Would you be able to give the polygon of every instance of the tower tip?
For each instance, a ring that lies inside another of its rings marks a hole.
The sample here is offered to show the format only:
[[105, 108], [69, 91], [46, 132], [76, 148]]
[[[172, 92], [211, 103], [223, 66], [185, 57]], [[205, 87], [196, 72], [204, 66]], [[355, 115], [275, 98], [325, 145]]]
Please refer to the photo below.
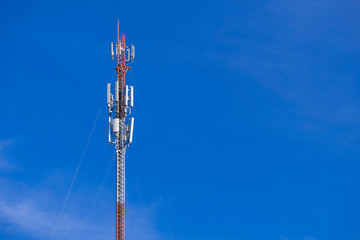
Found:
[[118, 42], [120, 38], [119, 33], [119, 18], [118, 16], [117, 27], [117, 32]]

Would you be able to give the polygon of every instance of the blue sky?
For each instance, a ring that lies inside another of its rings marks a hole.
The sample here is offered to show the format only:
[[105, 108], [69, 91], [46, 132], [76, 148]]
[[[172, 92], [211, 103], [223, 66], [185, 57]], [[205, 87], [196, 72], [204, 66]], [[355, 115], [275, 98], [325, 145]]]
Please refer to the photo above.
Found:
[[107, 145], [107, 112], [105, 104], [106, 83], [113, 79], [115, 63], [110, 60], [110, 42], [116, 40], [116, 22], [119, 16], [120, 30], [136, 48], [136, 58], [127, 80], [135, 89], [135, 119], [134, 142], [127, 153], [126, 230], [128, 239], [147, 240], [360, 240], [360, 167], [359, 158], [360, 110], [359, 59], [360, 45], [359, 16], [360, 4], [355, 1], [317, 0], [292, 1], [276, 0], [261, 1], [65, 1], [1, 1], [0, 6], [0, 81], [0, 106], [1, 120], [0, 143], [0, 239], [70, 239], [113, 239], [115, 231], [115, 168], [112, 148]]

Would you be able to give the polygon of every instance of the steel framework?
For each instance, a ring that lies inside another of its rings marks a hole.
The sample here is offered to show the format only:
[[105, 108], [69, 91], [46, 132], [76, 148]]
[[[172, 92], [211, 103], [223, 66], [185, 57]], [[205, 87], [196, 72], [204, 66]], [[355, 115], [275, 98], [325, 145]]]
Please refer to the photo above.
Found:
[[[119, 20], [117, 26], [117, 41], [115, 45], [116, 53], [114, 55], [114, 44], [111, 42], [111, 55], [113, 60], [117, 60], [117, 64], [115, 70], [117, 74], [117, 78], [114, 89], [109, 82], [107, 86], [107, 101], [109, 112], [109, 143], [115, 145], [116, 153], [116, 233], [116, 240], [125, 240], [125, 157], [126, 149], [132, 141], [132, 135], [134, 122], [134, 118], [130, 117], [132, 106], [133, 108], [133, 87], [126, 86], [125, 76], [130, 67], [126, 64], [133, 61], [135, 54], [135, 48], [133, 45], [129, 46], [125, 46], [125, 37], [124, 33], [120, 38], [119, 27]], [[115, 91], [115, 96], [111, 93]]]

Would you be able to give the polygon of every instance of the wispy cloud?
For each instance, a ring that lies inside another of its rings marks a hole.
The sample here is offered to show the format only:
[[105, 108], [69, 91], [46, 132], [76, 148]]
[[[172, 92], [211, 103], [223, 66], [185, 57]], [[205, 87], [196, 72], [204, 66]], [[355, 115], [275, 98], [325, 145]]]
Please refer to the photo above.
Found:
[[[50, 194], [46, 192], [37, 192], [33, 190], [21, 183], [14, 182], [6, 179], [0, 179], [0, 187], [2, 190], [0, 196], [0, 221], [8, 226], [4, 229], [10, 233], [19, 234], [23, 234], [43, 239], [47, 238], [54, 226], [54, 222], [56, 219], [56, 210], [51, 208], [51, 202], [54, 200], [50, 198]], [[73, 238], [72, 236], [76, 229], [79, 230], [83, 227], [78, 225], [79, 221], [75, 216], [67, 215], [64, 219], [65, 224], [61, 227], [63, 231], [69, 233], [69, 239]]]
[[[299, 113], [318, 119], [322, 119], [331, 124], [352, 124], [360, 122], [360, 109], [357, 107], [360, 103], [360, 99], [355, 93], [356, 82], [354, 76], [352, 75], [333, 68], [327, 70], [321, 59], [315, 60], [311, 53], [305, 53], [301, 50], [294, 50], [279, 42], [268, 43], [264, 45], [248, 43], [239, 41], [239, 45], [254, 49], [255, 53], [248, 54], [214, 53], [208, 55], [227, 63], [228, 69], [234, 71], [240, 71], [250, 76], [259, 82], [264, 86], [279, 94], [285, 99], [297, 105]], [[325, 55], [320, 58], [332, 58]]]
[[[55, 189], [49, 188], [47, 184], [42, 184], [36, 185], [20, 181], [12, 180], [2, 177], [0, 180], [0, 233], [5, 232], [14, 236], [38, 239], [49, 239], [53, 232], [59, 212], [59, 207], [63, 198], [59, 196]], [[70, 240], [81, 239], [97, 240], [110, 239], [114, 237], [115, 225], [115, 219], [109, 218], [111, 215], [112, 207], [98, 206], [102, 208], [107, 209], [105, 213], [98, 213], [88, 218], [89, 206], [83, 206], [84, 199], [88, 198], [91, 202], [91, 197], [78, 193], [73, 197], [72, 206], [64, 211], [61, 221], [58, 222], [56, 234], [53, 239], [66, 239]], [[157, 205], [152, 203], [152, 205], [139, 207], [135, 206], [127, 206], [126, 224], [126, 234], [131, 238], [141, 240], [165, 240], [164, 236], [157, 231], [155, 222]], [[2, 142], [0, 149], [8, 145], [8, 143]], [[113, 202], [107, 199], [103, 202]]]
[[0, 171], [3, 170], [11, 170], [15, 169], [15, 166], [9, 163], [8, 159], [5, 156], [5, 149], [9, 147], [14, 144], [14, 141], [10, 140], [0, 140]]
[[[51, 236], [57, 217], [58, 211], [52, 204], [53, 200], [50, 193], [45, 191], [39, 192], [30, 189], [22, 184], [9, 181], [5, 179], [0, 179], [0, 187], [2, 190], [0, 196], [0, 218], [1, 226], [7, 227], [0, 230], [16, 234], [34, 237], [38, 239], [47, 239]], [[86, 221], [86, 215], [82, 215], [77, 212], [72, 212], [66, 211], [62, 219], [57, 226], [58, 230], [54, 239], [74, 239], [84, 238], [92, 240], [98, 240], [113, 237], [115, 226], [111, 221], [99, 221], [99, 215], [96, 220]], [[126, 227], [126, 233], [129, 238], [141, 240], [162, 240], [166, 238], [156, 229], [155, 219], [156, 217], [156, 204], [141, 207], [131, 206], [127, 206]]]
[[156, 230], [155, 221], [157, 205], [153, 203], [153, 205], [145, 207], [139, 207], [129, 206], [127, 212], [127, 220], [126, 229], [127, 235], [129, 239], [148, 240], [160, 240], [165, 239], [165, 236], [160, 233], [160, 232]]
[[[214, 47], [206, 56], [222, 63], [228, 70], [240, 72], [259, 82], [263, 86], [275, 92], [296, 107], [299, 114], [306, 117], [322, 126], [353, 125], [360, 123], [360, 111], [358, 107], [360, 103], [360, 99], [356, 91], [357, 85], [357, 76], [356, 67], [351, 59], [356, 57], [354, 54], [360, 45], [343, 45], [344, 41], [356, 42], [354, 40], [360, 37], [359, 30], [353, 35], [347, 34], [346, 29], [352, 29], [354, 23], [346, 20], [338, 21], [334, 25], [335, 16], [342, 14], [338, 7], [333, 1], [307, 1], [300, 3], [274, 0], [269, 3], [266, 9], [261, 14], [264, 18], [259, 18], [257, 13], [245, 20], [238, 16], [232, 16], [224, 20], [223, 24], [214, 32], [214, 42], [219, 47]], [[242, 30], [254, 35], [249, 39], [243, 38]], [[351, 14], [355, 15], [353, 10]]]

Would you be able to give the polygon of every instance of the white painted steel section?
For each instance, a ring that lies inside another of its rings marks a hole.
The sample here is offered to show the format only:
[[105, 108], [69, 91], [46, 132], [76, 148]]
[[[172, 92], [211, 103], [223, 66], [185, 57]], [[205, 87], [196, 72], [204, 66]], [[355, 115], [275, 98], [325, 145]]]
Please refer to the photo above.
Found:
[[117, 203], [119, 203], [124, 204], [125, 200], [125, 159], [126, 147], [124, 143], [124, 138], [123, 138], [125, 131], [125, 118], [122, 118], [120, 122], [120, 134], [118, 135], [116, 148], [117, 150], [117, 199]]

